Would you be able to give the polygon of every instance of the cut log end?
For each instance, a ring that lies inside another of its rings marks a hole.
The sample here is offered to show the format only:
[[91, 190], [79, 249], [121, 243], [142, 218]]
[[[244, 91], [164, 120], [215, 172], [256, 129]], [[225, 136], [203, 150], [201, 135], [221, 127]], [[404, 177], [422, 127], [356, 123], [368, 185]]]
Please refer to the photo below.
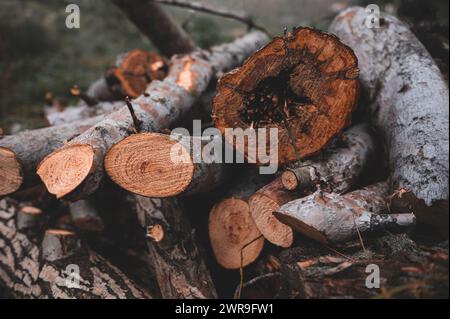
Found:
[[163, 59], [157, 54], [139, 49], [135, 49], [127, 53], [123, 59], [121, 64], [115, 68], [112, 69], [107, 77], [109, 82], [119, 82], [122, 95], [135, 98], [144, 93], [148, 83], [154, 80], [161, 80], [167, 75], [167, 65]]
[[164, 197], [173, 196], [182, 192], [188, 187], [193, 177], [195, 166], [188, 151], [180, 144], [166, 135], [155, 133], [143, 133], [130, 136], [113, 146], [107, 154], [105, 158], [105, 169], [107, 173], [113, 181], [123, 188], [136, 194], [148, 197]]
[[283, 171], [281, 178], [283, 186], [288, 190], [293, 190], [297, 189], [298, 185], [299, 184], [296, 176], [294, 172], [290, 171], [285, 171], [284, 173]]
[[[242, 67], [223, 76], [218, 85], [218, 91], [213, 104], [213, 116], [216, 126], [224, 133], [226, 128], [245, 128], [277, 127], [279, 144], [278, 158], [281, 165], [317, 153], [349, 123], [352, 112], [356, 104], [358, 89], [358, 65], [356, 56], [350, 48], [341, 43], [337, 37], [309, 28], [299, 28], [284, 37], [277, 37], [270, 43], [245, 62]], [[247, 148], [242, 149], [230, 140], [239, 150], [247, 156]]]
[[84, 180], [90, 172], [93, 165], [94, 155], [93, 148], [89, 145], [78, 144], [67, 146], [48, 155], [40, 164], [37, 170], [37, 173], [44, 183], [50, 193], [56, 195], [57, 198], [61, 198], [75, 190]]
[[250, 214], [248, 203], [241, 199], [226, 199], [215, 205], [211, 212], [209, 219], [209, 234], [213, 251], [219, 264], [225, 268], [230, 269], [237, 269], [241, 267], [241, 250], [242, 252], [242, 268], [256, 260], [261, 252], [264, 242], [264, 238], [259, 238], [261, 234], [255, 224]]
[[276, 202], [263, 194], [259, 193], [256, 193], [250, 197], [249, 202], [250, 212], [255, 223], [259, 230], [267, 240], [276, 245], [283, 247], [290, 247], [293, 242], [293, 233], [292, 228], [278, 221], [272, 213], [281, 207]]
[[23, 180], [22, 170], [21, 165], [14, 152], [6, 148], [0, 147], [0, 196], [7, 195], [12, 193], [18, 190], [22, 184]]

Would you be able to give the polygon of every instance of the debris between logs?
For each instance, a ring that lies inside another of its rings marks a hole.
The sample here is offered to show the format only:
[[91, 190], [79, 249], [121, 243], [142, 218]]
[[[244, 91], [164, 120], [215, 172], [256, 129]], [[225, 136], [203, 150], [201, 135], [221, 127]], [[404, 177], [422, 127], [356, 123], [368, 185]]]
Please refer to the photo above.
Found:
[[442, 233], [444, 237], [448, 237], [449, 159], [449, 94], [448, 87], [439, 69], [429, 54], [407, 25], [388, 14], [383, 14], [383, 20], [379, 28], [369, 28], [364, 24], [367, 14], [364, 8], [354, 7], [344, 11], [336, 17], [329, 30], [341, 38], [343, 42], [353, 48], [360, 62], [360, 79], [371, 100], [370, 109], [373, 121], [381, 130], [386, 140], [389, 153], [391, 191], [398, 196], [407, 193], [403, 201], [408, 203], [402, 207], [403, 211], [415, 212], [419, 222], [433, 226]]
[[80, 200], [69, 204], [69, 210], [74, 226], [81, 230], [93, 232], [102, 232], [104, 228], [104, 223], [97, 210], [91, 201], [92, 200]]
[[129, 136], [112, 147], [105, 157], [104, 165], [106, 172], [113, 181], [128, 191], [147, 197], [168, 197], [180, 194], [194, 194], [209, 191], [218, 186], [225, 177], [225, 164], [220, 163], [212, 163], [213, 158], [205, 160], [202, 155], [208, 151], [207, 147], [209, 140], [205, 140], [200, 136], [175, 136], [156, 133], [141, 133]]
[[[64, 230], [47, 230], [41, 245], [40, 235], [26, 233], [16, 227], [15, 217], [19, 210], [17, 203], [10, 199], [1, 199], [0, 205], [0, 254], [6, 258], [0, 258], [0, 284], [7, 288], [10, 295], [16, 298], [46, 298], [69, 299], [73, 298], [98, 299], [153, 298], [145, 290], [137, 286], [119, 269], [81, 243], [74, 233]], [[77, 269], [69, 265], [78, 265]], [[79, 275], [74, 274], [78, 269]]]
[[363, 173], [367, 170], [369, 162], [375, 153], [375, 146], [368, 125], [360, 124], [349, 129], [318, 157], [317, 161], [313, 159], [296, 163], [293, 167], [286, 171], [279, 177], [259, 190], [249, 198], [250, 212], [258, 228], [267, 240], [276, 245], [283, 247], [289, 247], [293, 242], [293, 233], [291, 228], [277, 220], [271, 213], [278, 210], [283, 205], [306, 194], [313, 192], [319, 187], [324, 190], [342, 193], [351, 189], [357, 182]]
[[[205, 51], [197, 51], [189, 55], [176, 57], [172, 61], [169, 73], [165, 80], [152, 82], [147, 89], [152, 95], [144, 94], [132, 102], [135, 115], [142, 125], [138, 129], [144, 132], [158, 131], [167, 128], [182, 116], [208, 86], [209, 81], [215, 72], [225, 69], [229, 69], [240, 62], [238, 58], [247, 56], [257, 49], [266, 40], [266, 36], [260, 32], [253, 32], [228, 44], [218, 46], [209, 53]], [[49, 191], [58, 198], [65, 197], [72, 200], [80, 199], [95, 192], [102, 183], [104, 177], [103, 162], [106, 152], [116, 143], [128, 136], [135, 130], [134, 123], [127, 106], [123, 106], [121, 109], [108, 115], [101, 121], [79, 136], [71, 140], [68, 144], [49, 155], [40, 163], [37, 172]]]
[[390, 214], [387, 202], [388, 192], [388, 184], [383, 182], [343, 195], [332, 193], [325, 193], [320, 190], [313, 194], [290, 202], [280, 207], [274, 214], [277, 219], [304, 235], [325, 244], [337, 244], [356, 238], [360, 234], [373, 233], [384, 230], [402, 230], [410, 228], [415, 224], [415, 217], [413, 213], [403, 214]]
[[[226, 140], [248, 159], [259, 163], [259, 158], [252, 158], [248, 143], [237, 144], [232, 135], [226, 134], [225, 128], [257, 129], [262, 128], [278, 128], [278, 163], [283, 164], [316, 154], [346, 127], [350, 122], [352, 113], [356, 103], [358, 92], [358, 61], [352, 50], [341, 42], [335, 36], [309, 28], [300, 27], [282, 37], [276, 37], [267, 45], [251, 57], [239, 68], [223, 76], [219, 82], [213, 106], [213, 117], [216, 127], [220, 129]], [[257, 145], [258, 149], [269, 149], [272, 143], [267, 138], [262, 145]]]
[[176, 199], [154, 199], [135, 195], [133, 202], [140, 222], [147, 231], [148, 262], [155, 271], [161, 294], [163, 298], [181, 298], [194, 299], [217, 298], [217, 293], [203, 258], [203, 252], [197, 245], [197, 240], [195, 234]]

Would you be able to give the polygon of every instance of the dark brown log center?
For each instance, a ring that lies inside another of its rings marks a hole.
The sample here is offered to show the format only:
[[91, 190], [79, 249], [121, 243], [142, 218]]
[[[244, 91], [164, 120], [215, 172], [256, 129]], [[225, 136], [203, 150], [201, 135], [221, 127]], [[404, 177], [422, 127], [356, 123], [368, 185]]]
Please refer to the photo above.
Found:
[[292, 88], [292, 76], [295, 75], [295, 67], [281, 71], [277, 76], [267, 78], [260, 82], [254, 90], [246, 94], [245, 107], [240, 112], [240, 118], [251, 127], [255, 128], [273, 125], [285, 124], [289, 119], [294, 118], [301, 117], [304, 107], [313, 104], [311, 98], [306, 95], [297, 95], [294, 91], [300, 91]]

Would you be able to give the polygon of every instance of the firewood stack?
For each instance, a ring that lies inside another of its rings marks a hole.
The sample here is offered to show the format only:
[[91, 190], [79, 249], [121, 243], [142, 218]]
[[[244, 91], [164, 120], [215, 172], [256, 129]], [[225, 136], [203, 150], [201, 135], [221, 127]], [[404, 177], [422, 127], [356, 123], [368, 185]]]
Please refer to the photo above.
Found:
[[[422, 294], [437, 294], [443, 282], [430, 277], [430, 271], [448, 273], [448, 248], [427, 247], [427, 254], [408, 235], [444, 240], [448, 237], [448, 87], [428, 52], [403, 22], [384, 14], [380, 28], [366, 28], [364, 8], [352, 7], [338, 14], [327, 33], [306, 27], [296, 28], [270, 40], [264, 32], [252, 31], [229, 43], [201, 51], [155, 2], [114, 1], [165, 56], [137, 49], [121, 55], [107, 72], [85, 92], [75, 86], [71, 92], [82, 100], [79, 104], [63, 108], [48, 102], [45, 113], [51, 126], [0, 138], [0, 196], [7, 197], [0, 200], [0, 282], [12, 297], [38, 298], [293, 298], [378, 296], [381, 291], [363, 289], [367, 264], [396, 264], [407, 282], [418, 277], [428, 283], [419, 289]], [[247, 164], [197, 162], [196, 156], [207, 151], [208, 145], [195, 131], [180, 142], [170, 137], [169, 130], [206, 113], [237, 157], [246, 158]], [[269, 163], [254, 153], [274, 148], [269, 139], [260, 140], [266, 129], [277, 129], [277, 146], [273, 154], [278, 170], [273, 174], [262, 174], [260, 169]], [[241, 144], [227, 134], [227, 129], [250, 129], [258, 142], [253, 144], [247, 139]], [[383, 294], [399, 286], [390, 272]], [[175, 164], [171, 157], [174, 146], [185, 161]], [[402, 242], [394, 253], [385, 248], [400, 237]], [[416, 260], [401, 257], [413, 245]], [[354, 277], [347, 279], [333, 277], [351, 271]], [[156, 35], [157, 25], [168, 26]], [[191, 154], [192, 144], [200, 147]]]

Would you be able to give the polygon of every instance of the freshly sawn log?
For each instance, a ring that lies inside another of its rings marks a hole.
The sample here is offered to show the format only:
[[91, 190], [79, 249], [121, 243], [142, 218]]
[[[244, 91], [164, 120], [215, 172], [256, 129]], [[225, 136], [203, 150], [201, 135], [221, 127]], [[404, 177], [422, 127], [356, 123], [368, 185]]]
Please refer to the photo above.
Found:
[[264, 43], [266, 39], [265, 34], [258, 32], [253, 32], [228, 44], [221, 45], [209, 51], [197, 51], [189, 55], [175, 57], [172, 61], [169, 74], [164, 81], [152, 81], [147, 90], [150, 94], [144, 94], [132, 102], [135, 117], [141, 125], [136, 129], [128, 107], [124, 106], [117, 111], [106, 116], [104, 120], [98, 123], [63, 147], [49, 155], [40, 164], [37, 172], [50, 192], [59, 198], [64, 197], [72, 199], [78, 199], [93, 193], [98, 189], [104, 178], [103, 162], [105, 154], [112, 146], [132, 133], [137, 129], [144, 132], [158, 131], [175, 123], [192, 105], [199, 96], [205, 91], [212, 76], [218, 71], [232, 68]]
[[391, 15], [382, 14], [379, 28], [370, 28], [366, 26], [367, 14], [362, 7], [354, 7], [346, 10], [336, 17], [329, 30], [341, 38], [343, 42], [352, 47], [358, 57], [360, 65], [360, 79], [371, 100], [370, 109], [373, 121], [383, 132], [388, 146], [391, 177], [391, 190], [396, 196], [405, 195], [408, 204], [402, 208], [406, 211], [415, 212], [418, 222], [436, 227], [448, 236], [449, 160], [449, 94], [448, 87], [439, 69], [428, 52], [411, 31], [409, 27]]
[[170, 197], [182, 193], [191, 195], [211, 190], [218, 186], [225, 177], [225, 166], [221, 163], [211, 163], [203, 160], [202, 153], [209, 140], [204, 140], [199, 136], [188, 136], [180, 137], [156, 133], [141, 133], [129, 136], [112, 147], [105, 157], [104, 165], [107, 173], [113, 181], [128, 191], [147, 197]]

